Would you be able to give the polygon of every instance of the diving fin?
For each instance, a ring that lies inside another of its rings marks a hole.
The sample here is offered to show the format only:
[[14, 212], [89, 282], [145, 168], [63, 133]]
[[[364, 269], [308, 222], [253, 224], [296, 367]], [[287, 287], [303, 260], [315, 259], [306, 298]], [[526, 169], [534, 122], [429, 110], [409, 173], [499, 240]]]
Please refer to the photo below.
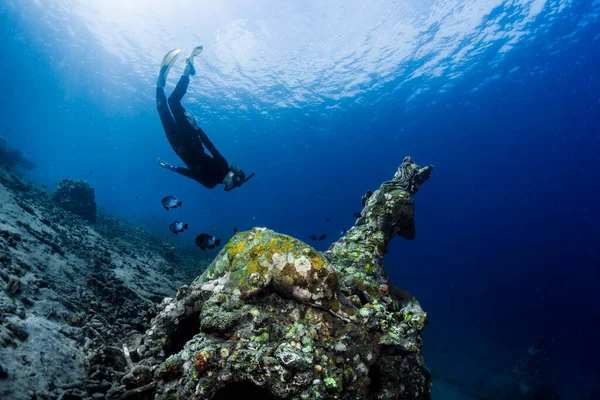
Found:
[[157, 81], [157, 87], [164, 87], [166, 83], [166, 79], [169, 72], [172, 66], [180, 54], [182, 50], [180, 49], [173, 49], [165, 54], [163, 58], [161, 63], [161, 67]]
[[194, 48], [190, 54], [190, 55], [186, 60], [186, 66], [184, 71], [184, 75], [188, 76], [189, 75], [195, 75], [194, 58], [199, 55], [200, 55], [203, 50], [203, 47], [204, 46], [200, 45], [195, 47]]
[[191, 53], [189, 58], [193, 58], [192, 59], [197, 56], [200, 55], [203, 50], [203, 46], [201, 45], [195, 47], [194, 48]]

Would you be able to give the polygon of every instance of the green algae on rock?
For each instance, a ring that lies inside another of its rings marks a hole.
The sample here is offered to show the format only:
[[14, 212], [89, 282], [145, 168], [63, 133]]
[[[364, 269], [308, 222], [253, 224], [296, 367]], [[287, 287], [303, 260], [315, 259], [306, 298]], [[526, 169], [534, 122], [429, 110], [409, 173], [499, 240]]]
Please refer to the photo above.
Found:
[[255, 294], [270, 285], [275, 292], [304, 303], [324, 307], [334, 298], [337, 290], [337, 275], [326, 260], [315, 250], [306, 244], [289, 236], [280, 234], [264, 228], [255, 228], [250, 231], [238, 233], [225, 247], [205, 272], [194, 282], [200, 285], [201, 290], [216, 293], [226, 292], [243, 298]]
[[187, 286], [182, 287], [175, 298], [165, 300], [162, 311], [152, 321], [152, 327], [139, 340], [135, 349], [141, 364], [155, 369], [152, 392], [157, 399], [204, 399], [219, 398], [238, 391], [245, 393], [258, 392], [265, 398], [286, 399], [374, 399], [393, 398], [430, 399], [431, 379], [420, 351], [422, 344], [420, 333], [428, 319], [415, 297], [389, 283], [383, 264], [383, 258], [390, 240], [396, 235], [411, 239], [414, 235], [414, 194], [429, 177], [432, 167], [420, 167], [407, 156], [392, 180], [363, 197], [363, 211], [355, 226], [322, 255], [301, 240], [263, 228], [237, 233], [223, 248], [204, 273]]

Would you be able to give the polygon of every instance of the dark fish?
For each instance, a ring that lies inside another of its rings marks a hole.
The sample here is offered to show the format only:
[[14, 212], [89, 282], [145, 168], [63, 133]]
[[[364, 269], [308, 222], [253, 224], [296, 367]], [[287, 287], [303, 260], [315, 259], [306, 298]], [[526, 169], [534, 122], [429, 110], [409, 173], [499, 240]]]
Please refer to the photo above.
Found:
[[90, 170], [89, 172], [89, 176], [91, 176], [93, 171], [94, 170]]
[[326, 221], [329, 222], [331, 222], [331, 217], [326, 217]]
[[162, 206], [168, 211], [170, 207], [171, 208], [175, 208], [182, 205], [182, 202], [177, 199], [174, 197], [169, 195], [169, 196], [164, 197], [161, 201]]
[[140, 199], [140, 196], [138, 195], [135, 196], [136, 199]]
[[316, 235], [311, 235], [310, 238], [312, 240], [317, 240], [317, 239]]
[[367, 192], [362, 196], [361, 201], [362, 206], [365, 207], [368, 201], [373, 194], [373, 191], [371, 190], [367, 190]]
[[323, 240], [327, 238], [327, 235], [325, 234], [323, 234], [319, 236], [318, 240]]
[[238, 231], [237, 227], [234, 226], [233, 229], [233, 233], [235, 234], [239, 232], [239, 229]]
[[184, 231], [184, 230], [188, 229], [188, 224], [185, 224], [179, 221], [174, 221], [170, 224], [169, 228], [172, 233], [177, 234]]
[[353, 216], [358, 219], [359, 218], [361, 217], [361, 213], [359, 212], [355, 212], [357, 213], [353, 213]]
[[217, 246], [220, 246], [220, 240], [213, 236], [205, 233], [202, 233], [195, 238], [195, 242], [197, 246], [201, 248], [203, 250], [209, 249], [213, 249]]

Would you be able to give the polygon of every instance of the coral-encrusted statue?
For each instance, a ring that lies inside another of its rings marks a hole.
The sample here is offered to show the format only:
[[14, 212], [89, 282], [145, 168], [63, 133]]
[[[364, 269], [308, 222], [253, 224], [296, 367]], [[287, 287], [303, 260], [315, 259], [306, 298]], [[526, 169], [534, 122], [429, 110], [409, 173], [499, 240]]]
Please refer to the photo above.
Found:
[[161, 399], [212, 399], [243, 395], [254, 398], [323, 399], [430, 398], [431, 380], [420, 350], [423, 345], [419, 334], [426, 322], [426, 315], [415, 298], [388, 282], [382, 262], [389, 241], [396, 234], [408, 238], [414, 238], [414, 194], [422, 183], [428, 179], [433, 167], [420, 167], [407, 157], [392, 180], [364, 198], [364, 208], [355, 226], [322, 255], [303, 241], [262, 228], [237, 233], [223, 249], [204, 273], [189, 286], [182, 286], [174, 299], [165, 299], [164, 307], [144, 336], [128, 344], [140, 359], [136, 367], [145, 366], [155, 371], [153, 384], [114, 386], [106, 398], [116, 398], [134, 390], [147, 392]]

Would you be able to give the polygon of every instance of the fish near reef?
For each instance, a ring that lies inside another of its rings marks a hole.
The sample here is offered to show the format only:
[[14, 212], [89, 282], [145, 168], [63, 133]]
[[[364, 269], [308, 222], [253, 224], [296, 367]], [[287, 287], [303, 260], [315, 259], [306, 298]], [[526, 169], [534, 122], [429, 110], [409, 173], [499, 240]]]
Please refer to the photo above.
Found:
[[168, 212], [169, 208], [177, 208], [178, 206], [182, 206], [182, 202], [170, 195], [165, 197], [161, 200], [162, 207], [163, 206]]
[[221, 246], [220, 245], [221, 240], [211, 235], [204, 233], [202, 233], [195, 238], [195, 242], [197, 246], [201, 248], [203, 250], [209, 249], [213, 249], [217, 246]]
[[188, 224], [184, 224], [183, 222], [177, 221], [173, 221], [170, 225], [169, 227], [170, 231], [176, 234], [183, 232], [183, 231], [188, 229]]

